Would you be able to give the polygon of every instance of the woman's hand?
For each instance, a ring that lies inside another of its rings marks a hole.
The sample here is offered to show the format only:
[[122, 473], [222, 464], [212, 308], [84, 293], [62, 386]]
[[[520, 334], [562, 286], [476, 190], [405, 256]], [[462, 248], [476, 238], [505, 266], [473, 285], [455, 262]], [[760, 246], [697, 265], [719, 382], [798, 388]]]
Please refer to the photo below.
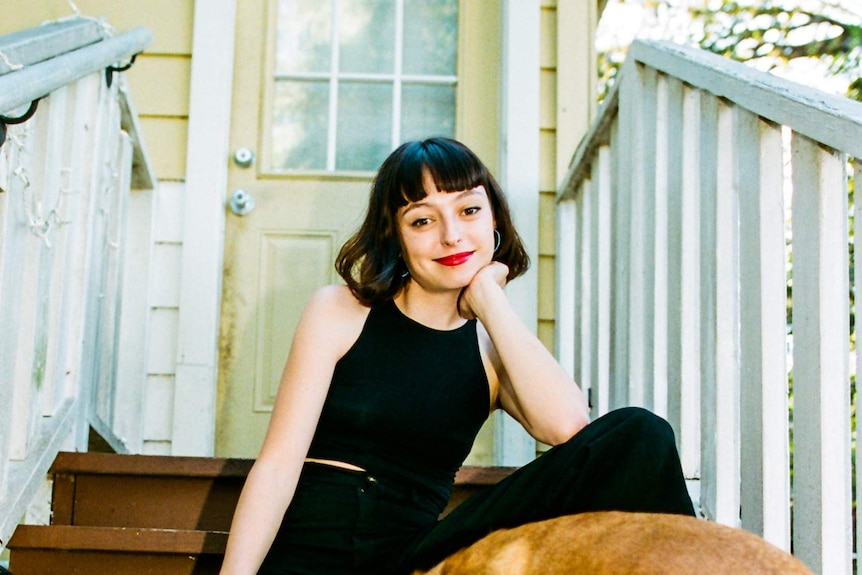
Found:
[[474, 319], [482, 315], [482, 306], [491, 290], [501, 290], [506, 286], [509, 267], [499, 261], [492, 261], [477, 272], [469, 284], [462, 290], [458, 300], [458, 312], [464, 319]]

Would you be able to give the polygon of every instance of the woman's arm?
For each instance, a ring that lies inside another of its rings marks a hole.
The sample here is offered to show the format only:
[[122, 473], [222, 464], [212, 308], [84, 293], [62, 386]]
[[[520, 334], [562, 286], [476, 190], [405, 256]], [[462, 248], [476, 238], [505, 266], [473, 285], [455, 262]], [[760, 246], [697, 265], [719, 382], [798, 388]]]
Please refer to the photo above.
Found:
[[535, 439], [551, 445], [556, 445], [567, 440], [588, 423], [588, 408], [583, 393], [536, 336], [525, 326], [511, 305], [503, 290], [508, 270], [501, 262], [493, 262], [478, 272], [461, 296], [460, 309], [464, 317], [477, 317], [486, 330], [491, 342], [488, 351], [499, 382], [498, 405], [520, 422]]
[[346, 288], [332, 286], [319, 290], [306, 306], [297, 328], [275, 401], [271, 418], [261, 451], [248, 476], [234, 514], [221, 571], [222, 575], [252, 575], [256, 573], [270, 547], [292, 497], [320, 415], [336, 363], [358, 337], [367, 309], [361, 307]]

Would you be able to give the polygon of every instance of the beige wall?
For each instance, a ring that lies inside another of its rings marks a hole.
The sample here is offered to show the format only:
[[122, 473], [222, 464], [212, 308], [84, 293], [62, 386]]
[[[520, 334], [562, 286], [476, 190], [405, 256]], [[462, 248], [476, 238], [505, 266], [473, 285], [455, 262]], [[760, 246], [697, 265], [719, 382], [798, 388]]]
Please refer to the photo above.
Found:
[[556, 67], [557, 31], [557, 0], [542, 0], [541, 9], [540, 86], [540, 200], [539, 254], [538, 261], [534, 263], [538, 271], [538, 335], [550, 351], [554, 349], [555, 284], [554, 279], [555, 253], [555, 233], [554, 202], [556, 163], [556, 93], [557, 71]]
[[[154, 33], [154, 42], [136, 61], [135, 65], [126, 73], [156, 174], [160, 180], [182, 180], [185, 176], [185, 165], [194, 0], [148, 0], [144, 2], [122, 2], [114, 0], [74, 0], [82, 16], [102, 18], [115, 29], [117, 34], [144, 25]], [[43, 22], [73, 15], [73, 10], [68, 0], [4, 0], [3, 16], [0, 20], [0, 34], [37, 26]]]
[[596, 0], [541, 0], [540, 105], [540, 227], [538, 273], [538, 335], [549, 350], [555, 350], [556, 272], [556, 234], [555, 195], [558, 183], [565, 172], [579, 142], [588, 129], [595, 112], [596, 55], [594, 45], [594, 34], [598, 13]]

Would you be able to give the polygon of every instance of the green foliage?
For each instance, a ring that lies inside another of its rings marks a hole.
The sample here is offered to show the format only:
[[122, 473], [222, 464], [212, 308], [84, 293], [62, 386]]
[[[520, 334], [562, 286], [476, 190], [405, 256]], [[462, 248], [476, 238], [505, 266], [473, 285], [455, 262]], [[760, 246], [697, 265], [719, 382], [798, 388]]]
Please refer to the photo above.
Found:
[[[822, 0], [809, 1], [803, 4], [798, 0], [702, 0], [701, 4], [689, 3], [687, 10], [690, 23], [683, 39], [679, 37], [679, 30], [675, 32], [676, 39], [733, 59], [746, 62], [761, 69], [768, 70], [784, 67], [799, 59], [818, 60], [830, 75], [845, 75], [850, 83], [846, 96], [862, 101], [862, 17], [839, 5]], [[617, 50], [599, 55], [600, 85], [612, 83], [623, 57]], [[642, 0], [641, 4], [654, 15], [654, 20], [659, 23], [664, 15], [685, 10], [675, 5], [675, 0]], [[620, 0], [625, 3], [634, 3], [638, 0]]]
[[[769, 67], [781, 66], [796, 58], [814, 58], [822, 60], [832, 74], [857, 74], [862, 54], [862, 28], [859, 17], [840, 7], [822, 1], [817, 11], [773, 0], [751, 3], [731, 1], [721, 3], [711, 2], [708, 6], [695, 7], [690, 10], [693, 20], [699, 24], [696, 28], [702, 30], [702, 37], [693, 39], [704, 49], [741, 61], [753, 62], [762, 61]], [[859, 78], [855, 78], [857, 95]]]

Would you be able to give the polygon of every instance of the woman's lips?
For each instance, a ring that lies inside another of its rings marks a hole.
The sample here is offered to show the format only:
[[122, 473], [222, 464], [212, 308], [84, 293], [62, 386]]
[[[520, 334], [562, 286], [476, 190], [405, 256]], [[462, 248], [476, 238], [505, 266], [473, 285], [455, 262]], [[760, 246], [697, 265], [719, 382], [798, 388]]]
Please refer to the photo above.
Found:
[[443, 265], [448, 266], [457, 266], [462, 264], [469, 260], [473, 253], [474, 252], [463, 252], [435, 259], [434, 261]]

